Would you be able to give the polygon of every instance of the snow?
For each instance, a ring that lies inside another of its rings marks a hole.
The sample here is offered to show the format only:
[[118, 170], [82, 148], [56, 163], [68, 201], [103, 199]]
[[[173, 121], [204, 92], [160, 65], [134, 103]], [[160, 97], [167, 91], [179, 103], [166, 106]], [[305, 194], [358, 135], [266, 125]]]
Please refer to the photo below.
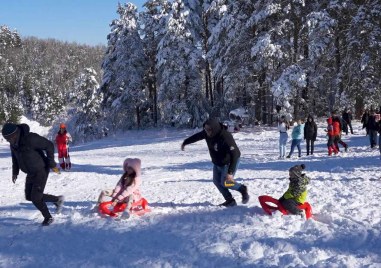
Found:
[[[24, 200], [24, 174], [20, 174], [16, 184], [11, 183], [11, 161], [9, 147], [4, 141], [0, 141], [0, 176], [2, 180], [0, 195], [0, 267], [341, 267], [380, 267], [381, 263], [381, 230], [379, 202], [381, 187], [380, 172], [380, 154], [378, 150], [369, 148], [369, 141], [359, 123], [354, 123], [355, 135], [343, 136], [343, 140], [349, 144], [350, 152], [328, 158], [323, 126], [319, 124], [319, 132], [314, 156], [278, 160], [278, 134], [275, 128], [267, 127], [248, 128], [233, 134], [242, 153], [241, 160], [236, 179], [248, 186], [251, 198], [248, 204], [230, 208], [222, 208], [215, 205], [224, 201], [211, 181], [212, 167], [204, 140], [186, 147], [184, 152], [179, 149], [183, 139], [199, 130], [169, 129], [130, 131], [89, 143], [72, 146], [71, 153], [73, 168], [70, 172], [50, 175], [45, 192], [58, 195], [65, 194], [66, 201], [62, 213], [55, 216], [53, 206], [48, 204], [56, 221], [51, 226], [41, 227], [42, 217], [32, 204]], [[142, 159], [142, 194], [149, 201], [152, 212], [141, 217], [132, 215], [129, 219], [116, 220], [102, 217], [93, 209], [100, 191], [114, 187], [120, 176], [123, 160], [127, 157], [138, 157]], [[288, 168], [299, 163], [306, 164], [306, 172], [311, 178], [308, 200], [313, 209], [314, 219], [306, 221], [296, 216], [283, 216], [278, 212], [271, 216], [265, 215], [259, 204], [257, 197], [261, 195], [270, 195], [278, 199], [288, 187]], [[47, 133], [46, 129], [30, 122], [32, 132]], [[239, 202], [240, 193], [232, 192]]]

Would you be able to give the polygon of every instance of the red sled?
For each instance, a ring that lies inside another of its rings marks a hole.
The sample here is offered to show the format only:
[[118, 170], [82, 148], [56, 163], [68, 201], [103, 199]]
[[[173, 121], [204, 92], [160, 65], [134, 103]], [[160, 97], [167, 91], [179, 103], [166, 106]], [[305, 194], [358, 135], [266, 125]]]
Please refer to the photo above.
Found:
[[[287, 215], [288, 211], [282, 206], [278, 199], [276, 199], [270, 196], [264, 195], [265, 196], [260, 196], [258, 197], [260, 204], [263, 209], [268, 215], [272, 215], [272, 214], [275, 210], [279, 210], [283, 215]], [[308, 219], [312, 217], [312, 209], [311, 205], [307, 202], [304, 203], [298, 206], [299, 209], [303, 209], [305, 211], [306, 219]], [[273, 206], [267, 203], [271, 203], [275, 206]]]
[[[108, 215], [111, 217], [116, 217], [120, 214], [117, 213], [123, 212], [127, 207], [127, 203], [119, 203], [116, 205], [111, 209], [112, 200], [107, 202], [104, 202], [99, 204], [99, 212], [102, 214]], [[129, 209], [129, 213], [132, 214], [140, 216], [144, 215], [146, 213], [151, 211], [152, 210], [148, 207], [148, 203], [145, 198], [141, 198], [141, 199], [131, 204], [131, 208]]]

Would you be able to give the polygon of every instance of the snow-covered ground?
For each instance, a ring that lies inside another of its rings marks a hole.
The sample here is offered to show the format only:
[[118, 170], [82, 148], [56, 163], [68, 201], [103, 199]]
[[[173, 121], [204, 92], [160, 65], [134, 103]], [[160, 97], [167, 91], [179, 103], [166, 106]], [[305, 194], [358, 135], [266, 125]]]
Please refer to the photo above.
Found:
[[[222, 208], [215, 205], [224, 201], [211, 181], [212, 167], [205, 141], [189, 145], [181, 152], [180, 147], [182, 140], [196, 131], [171, 129], [136, 131], [131, 131], [89, 143], [76, 145], [71, 148], [73, 167], [71, 171], [50, 175], [45, 192], [65, 196], [66, 200], [62, 214], [54, 215], [55, 221], [49, 228], [40, 226], [43, 218], [30, 202], [24, 200], [24, 174], [20, 175], [15, 185], [11, 181], [11, 161], [9, 147], [4, 141], [0, 142], [0, 267], [381, 267], [381, 217], [380, 202], [381, 190], [380, 167], [381, 161], [378, 149], [370, 150], [368, 139], [359, 124], [355, 122], [355, 134], [342, 137], [350, 145], [350, 151], [333, 157], [327, 157], [325, 131], [320, 127], [314, 156], [278, 160], [278, 134], [275, 128], [257, 127], [233, 134], [243, 155], [235, 178], [248, 186], [251, 198], [248, 204], [230, 208]], [[120, 176], [122, 163], [126, 157], [137, 157], [142, 159], [142, 192], [152, 208], [152, 212], [141, 217], [133, 216], [125, 221], [101, 217], [93, 209], [100, 191], [114, 187]], [[308, 200], [313, 207], [314, 219], [305, 221], [297, 216], [265, 215], [258, 202], [258, 195], [269, 195], [279, 198], [288, 186], [288, 168], [297, 163], [305, 163], [306, 172], [311, 178]], [[46, 130], [33, 123], [31, 131], [46, 134]], [[240, 193], [234, 192], [236, 199], [240, 202]]]

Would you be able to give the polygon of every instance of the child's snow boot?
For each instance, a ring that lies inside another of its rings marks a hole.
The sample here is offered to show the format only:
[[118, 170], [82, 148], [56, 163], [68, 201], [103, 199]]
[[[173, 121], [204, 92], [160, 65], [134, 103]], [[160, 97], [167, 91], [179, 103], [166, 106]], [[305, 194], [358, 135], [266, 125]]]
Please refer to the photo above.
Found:
[[60, 166], [62, 170], [65, 170], [65, 163], [61, 163]]

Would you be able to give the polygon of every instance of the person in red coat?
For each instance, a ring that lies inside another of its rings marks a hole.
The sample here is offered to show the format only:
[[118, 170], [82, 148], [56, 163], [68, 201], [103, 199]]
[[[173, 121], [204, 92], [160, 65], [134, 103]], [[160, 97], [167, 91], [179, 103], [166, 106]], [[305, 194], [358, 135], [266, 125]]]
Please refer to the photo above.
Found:
[[333, 152], [335, 154], [339, 153], [338, 152], [338, 149], [335, 144], [334, 142], [335, 136], [333, 125], [333, 122], [332, 117], [329, 117], [327, 120], [327, 130], [326, 128], [328, 139], [327, 145], [328, 149], [328, 155], [331, 156]]
[[72, 140], [72, 139], [71, 135], [67, 132], [65, 124], [61, 123], [60, 128], [57, 135], [55, 140], [56, 142], [58, 154], [58, 158], [60, 166], [63, 170], [69, 170], [71, 167], [71, 165], [69, 153], [69, 144]]

